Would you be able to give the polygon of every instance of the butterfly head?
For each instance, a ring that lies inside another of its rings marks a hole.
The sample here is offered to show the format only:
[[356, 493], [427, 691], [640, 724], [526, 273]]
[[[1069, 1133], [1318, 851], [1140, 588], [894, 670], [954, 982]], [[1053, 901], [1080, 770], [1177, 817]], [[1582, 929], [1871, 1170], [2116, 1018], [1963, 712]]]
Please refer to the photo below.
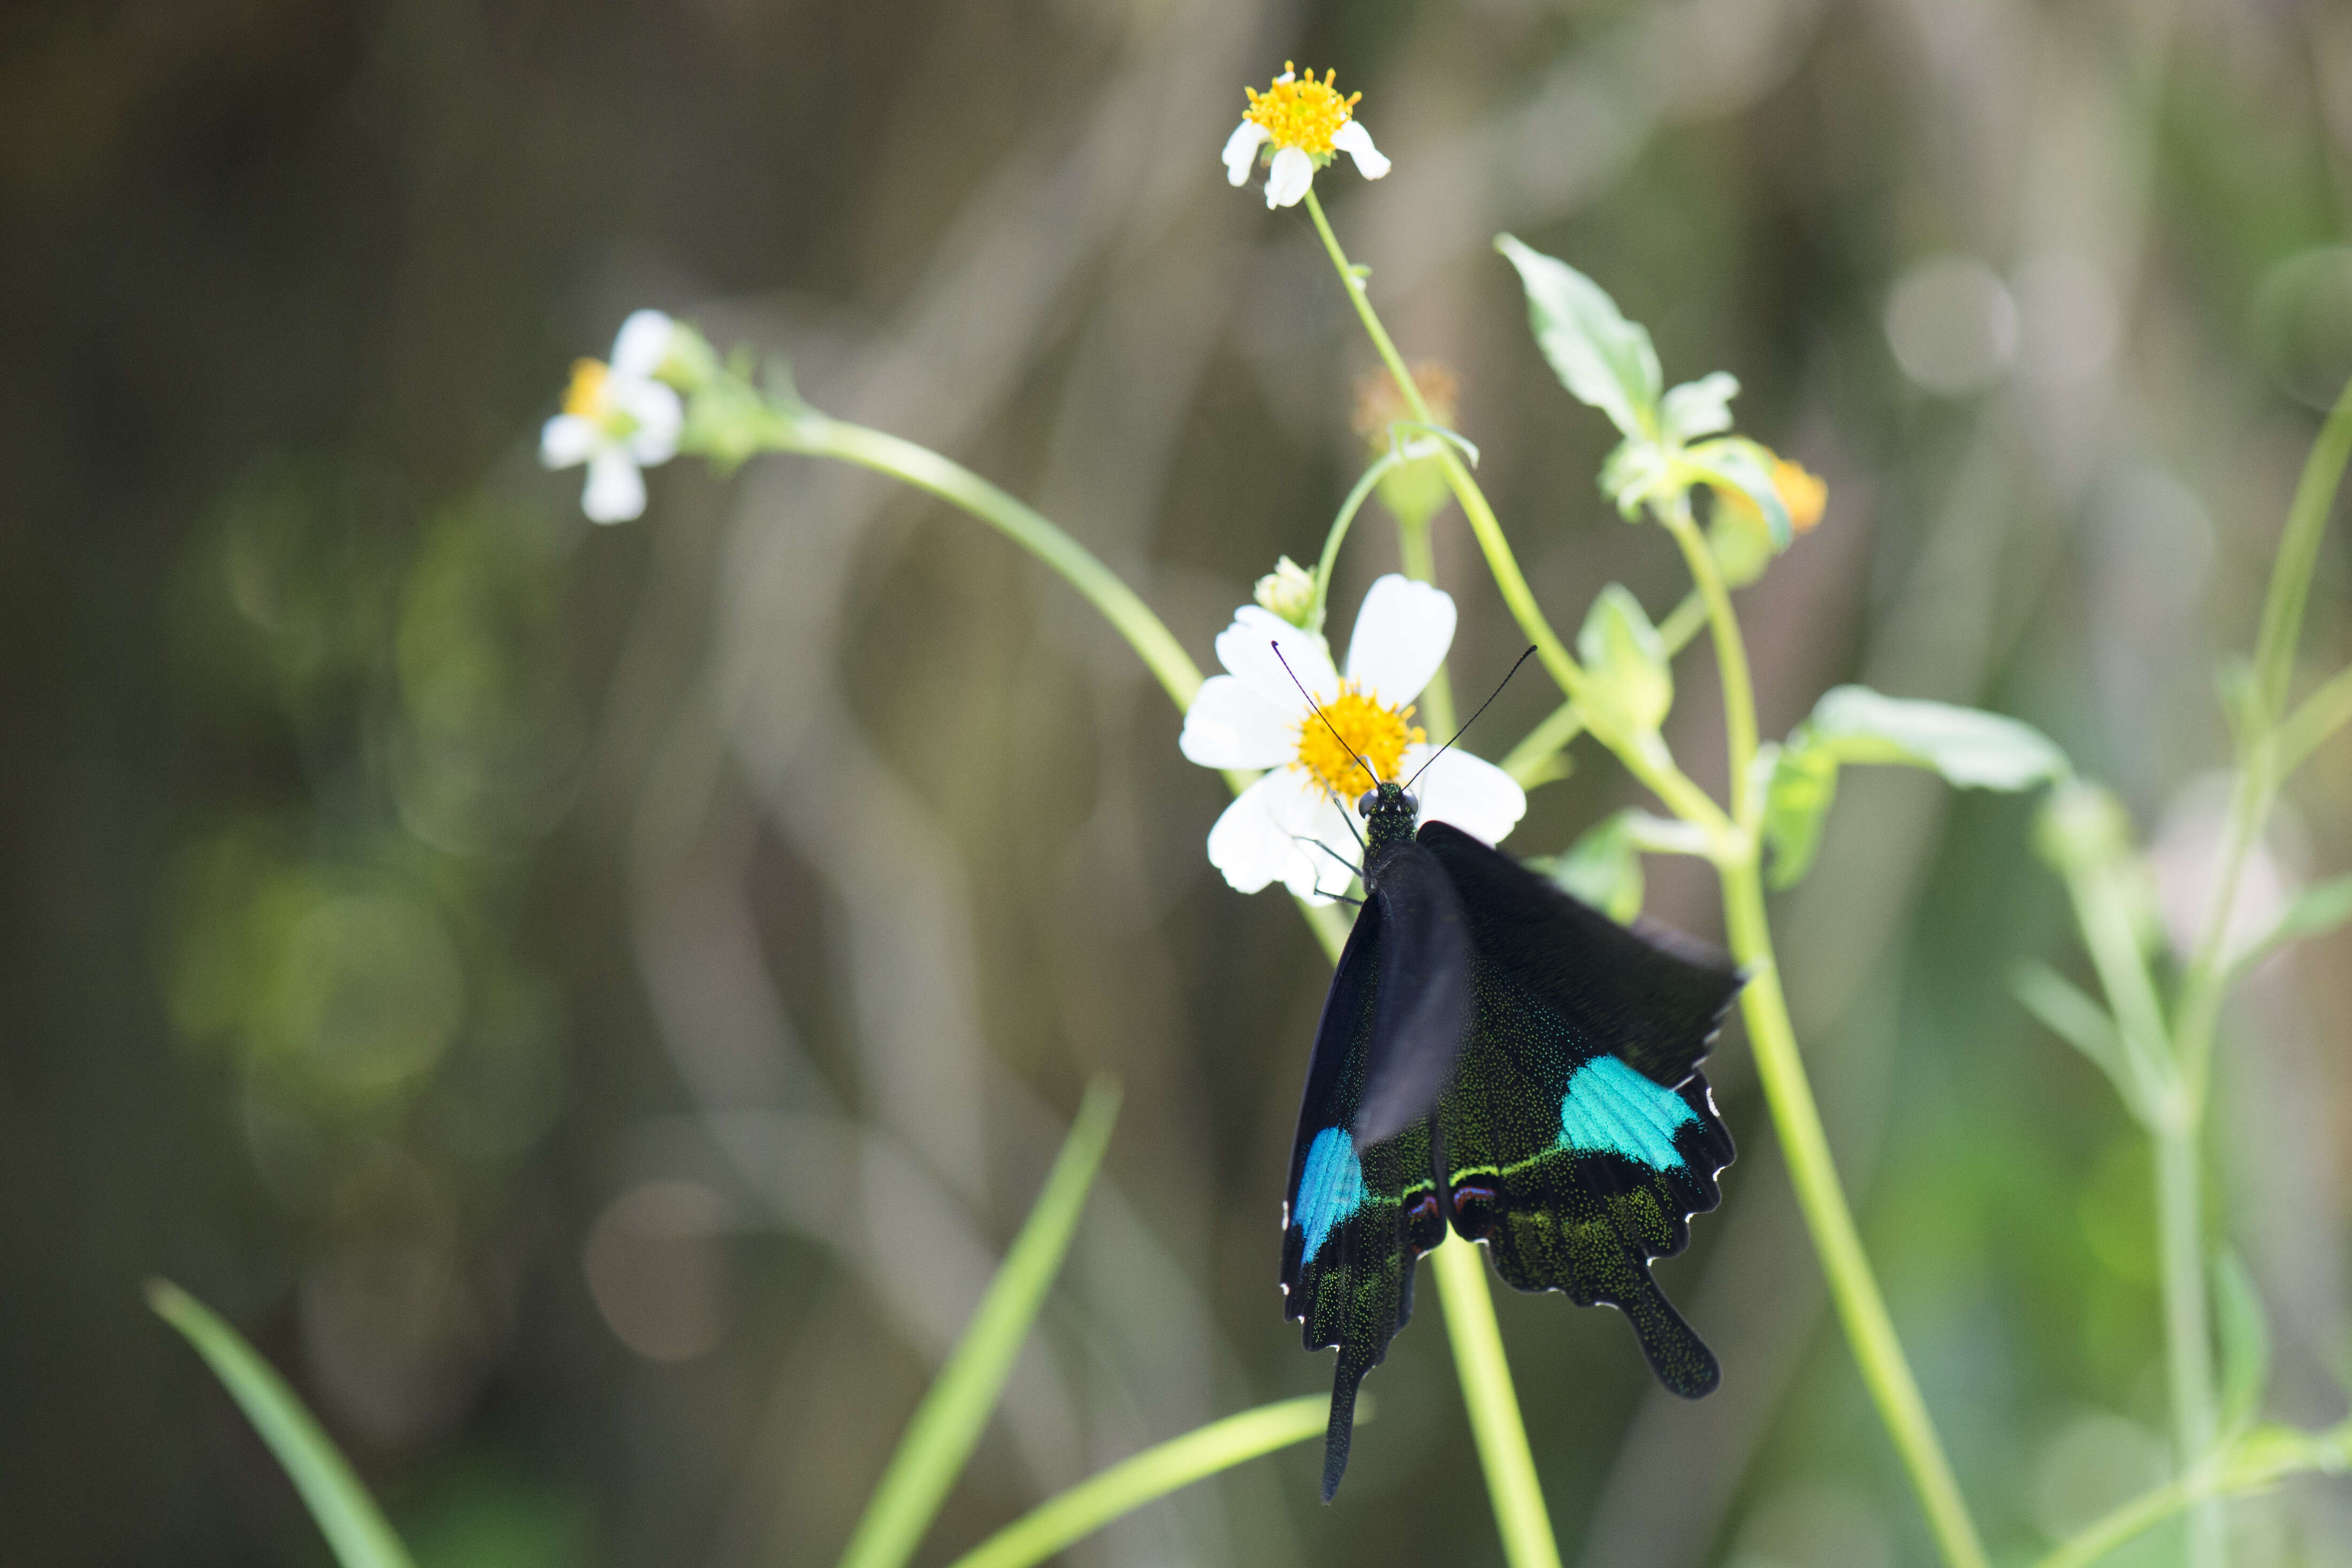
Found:
[[1418, 800], [1400, 782], [1381, 780], [1372, 790], [1365, 791], [1357, 801], [1357, 810], [1365, 821], [1368, 850], [1376, 851], [1385, 844], [1411, 840], [1418, 824]]

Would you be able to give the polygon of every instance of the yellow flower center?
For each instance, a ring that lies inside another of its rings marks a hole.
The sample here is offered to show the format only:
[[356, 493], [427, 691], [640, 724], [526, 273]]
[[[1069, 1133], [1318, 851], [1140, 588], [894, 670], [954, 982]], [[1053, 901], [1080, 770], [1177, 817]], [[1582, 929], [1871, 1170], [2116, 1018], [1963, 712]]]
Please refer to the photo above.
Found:
[[571, 381], [563, 400], [562, 408], [566, 414], [600, 422], [604, 413], [604, 388], [610, 371], [603, 361], [583, 358], [575, 361]]
[[[1424, 741], [1425, 732], [1408, 724], [1414, 708], [1390, 709], [1348, 682], [1336, 698], [1323, 705], [1321, 719], [1310, 712], [1301, 724], [1297, 762], [1324, 788], [1349, 802], [1383, 779], [1398, 779], [1402, 754], [1408, 746]], [[1363, 764], [1369, 764], [1375, 772], [1369, 776]]]
[[1363, 95], [1360, 92], [1342, 98], [1330, 84], [1337, 72], [1328, 69], [1320, 82], [1310, 74], [1292, 79], [1295, 68], [1286, 61], [1284, 78], [1276, 79], [1264, 94], [1245, 87], [1250, 105], [1244, 118], [1266, 129], [1274, 148], [1296, 147], [1317, 158], [1328, 158], [1334, 153], [1332, 136], [1350, 120], [1352, 108]]

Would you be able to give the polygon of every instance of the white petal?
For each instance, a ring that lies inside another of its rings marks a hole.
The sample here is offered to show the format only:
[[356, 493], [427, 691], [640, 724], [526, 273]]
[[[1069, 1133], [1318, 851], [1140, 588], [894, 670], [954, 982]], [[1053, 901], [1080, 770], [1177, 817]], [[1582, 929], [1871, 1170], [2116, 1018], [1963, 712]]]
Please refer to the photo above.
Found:
[[1456, 609], [1449, 595], [1435, 587], [1392, 573], [1378, 578], [1366, 595], [1349, 641], [1346, 677], [1390, 706], [1400, 706], [1420, 695], [1446, 656], [1456, 624]]
[[643, 513], [646, 493], [637, 464], [625, 452], [609, 449], [597, 454], [590, 462], [582, 509], [590, 519], [602, 524], [635, 519]]
[[[1286, 829], [1294, 853], [1285, 866], [1281, 878], [1290, 893], [1311, 904], [1327, 904], [1348, 891], [1362, 852], [1340, 805], [1309, 782], [1295, 794], [1275, 800], [1276, 821]], [[1288, 774], [1304, 782], [1307, 776], [1294, 768]]]
[[1308, 154], [1297, 147], [1284, 147], [1275, 153], [1265, 189], [1266, 204], [1269, 208], [1292, 206], [1302, 200], [1311, 185], [1316, 167]]
[[552, 470], [568, 467], [588, 460], [601, 443], [601, 432], [592, 421], [573, 414], [560, 414], [548, 420], [543, 427], [539, 458], [543, 466]]
[[630, 415], [637, 424], [626, 440], [631, 454], [638, 465], [651, 466], [667, 461], [675, 455], [683, 420], [683, 406], [676, 392], [666, 384], [636, 379], [614, 388], [608, 383], [608, 397], [614, 407]]
[[1289, 832], [1275, 820], [1275, 800], [1294, 793], [1297, 787], [1288, 768], [1268, 773], [1244, 791], [1220, 816], [1207, 839], [1208, 858], [1234, 889], [1249, 894], [1259, 891], [1282, 875], [1297, 852]]
[[1525, 790], [1500, 768], [1458, 749], [1448, 749], [1429, 762], [1433, 747], [1423, 745], [1407, 748], [1402, 765], [1407, 779], [1427, 765], [1412, 789], [1420, 803], [1422, 821], [1442, 820], [1490, 844], [1503, 840], [1526, 812]]
[[[1299, 692], [1300, 684], [1318, 701], [1328, 701], [1338, 695], [1339, 679], [1323, 640], [1307, 632], [1256, 605], [1237, 609], [1234, 621], [1216, 640], [1215, 649], [1220, 661], [1230, 673], [1246, 682], [1263, 698], [1294, 718], [1306, 716], [1307, 704]], [[1280, 648], [1282, 659], [1276, 658], [1275, 645]]]
[[1223, 768], [1266, 768], [1288, 764], [1297, 752], [1297, 704], [1290, 710], [1277, 709], [1246, 683], [1232, 675], [1218, 675], [1204, 682], [1185, 717], [1179, 747], [1187, 758], [1202, 766]]
[[653, 377], [667, 356], [674, 327], [672, 319], [661, 311], [642, 308], [626, 318], [616, 337], [610, 361], [611, 371], [615, 377], [640, 379]]
[[1359, 120], [1349, 120], [1332, 134], [1333, 148], [1350, 154], [1362, 177], [1380, 180], [1391, 171], [1391, 162], [1378, 151], [1369, 132]]
[[1264, 126], [1253, 120], [1244, 120], [1226, 141], [1222, 156], [1230, 184], [1238, 187], [1246, 182], [1259, 148], [1269, 139], [1270, 133]]

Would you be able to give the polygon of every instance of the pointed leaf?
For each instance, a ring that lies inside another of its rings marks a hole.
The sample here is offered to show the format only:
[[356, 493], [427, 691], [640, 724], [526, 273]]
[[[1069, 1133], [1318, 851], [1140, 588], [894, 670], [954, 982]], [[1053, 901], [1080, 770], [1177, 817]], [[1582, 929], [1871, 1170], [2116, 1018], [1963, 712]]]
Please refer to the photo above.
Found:
[[1673, 695], [1672, 671], [1662, 638], [1637, 600], [1622, 586], [1612, 583], [1598, 595], [1579, 634], [1578, 649], [1591, 680], [1582, 700], [1601, 725], [1629, 736], [1656, 731], [1670, 710]]
[[1761, 835], [1769, 856], [1769, 884], [1776, 890], [1784, 890], [1803, 880], [1815, 855], [1826, 814], [1834, 799], [1839, 765], [1836, 758], [1828, 748], [1808, 744], [1801, 729], [1776, 757], [1767, 789]]
[[149, 1281], [145, 1293], [152, 1309], [188, 1339], [235, 1398], [296, 1487], [343, 1568], [413, 1568], [411, 1557], [341, 1454], [286, 1382], [226, 1321], [170, 1282]]
[[1664, 379], [1651, 338], [1643, 326], [1625, 319], [1610, 296], [1591, 279], [1564, 262], [1535, 251], [1507, 234], [1497, 236], [1496, 247], [1517, 267], [1528, 298], [1531, 329], [1540, 349], [1565, 387], [1580, 400], [1602, 411], [1625, 435], [1654, 439], [1659, 430], [1659, 399]]
[[1734, 421], [1727, 403], [1740, 390], [1736, 376], [1718, 371], [1698, 380], [1675, 386], [1665, 393], [1661, 405], [1662, 440], [1673, 445], [1730, 429]]
[[1859, 685], [1831, 689], [1818, 703], [1807, 726], [1815, 743], [1829, 746], [1843, 762], [1904, 764], [1931, 768], [1955, 786], [2012, 791], [2069, 776], [2072, 768], [2062, 750], [2034, 727], [2005, 716], [1937, 702], [1888, 697]]

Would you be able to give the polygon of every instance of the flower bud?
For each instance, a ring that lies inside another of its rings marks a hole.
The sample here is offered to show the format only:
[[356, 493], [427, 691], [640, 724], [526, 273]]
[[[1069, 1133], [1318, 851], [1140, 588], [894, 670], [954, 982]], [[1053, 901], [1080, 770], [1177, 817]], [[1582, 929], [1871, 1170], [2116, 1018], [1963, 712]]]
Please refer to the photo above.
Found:
[[1276, 570], [1257, 580], [1253, 596], [1256, 603], [1291, 624], [1305, 628], [1311, 613], [1315, 597], [1315, 578], [1286, 555], [1279, 558]]

